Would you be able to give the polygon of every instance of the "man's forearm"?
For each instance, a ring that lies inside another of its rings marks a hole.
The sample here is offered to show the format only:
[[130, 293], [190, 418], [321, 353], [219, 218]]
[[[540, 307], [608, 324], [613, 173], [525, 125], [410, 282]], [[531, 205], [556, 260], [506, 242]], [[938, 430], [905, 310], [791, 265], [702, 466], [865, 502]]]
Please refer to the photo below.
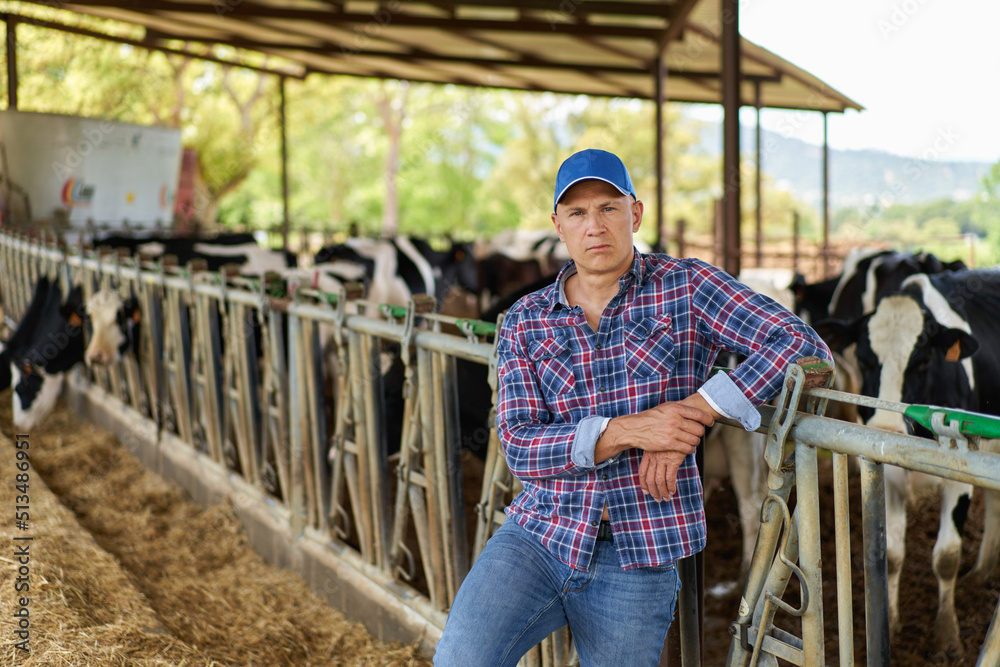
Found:
[[[709, 417], [695, 420], [688, 413], [682, 414], [665, 412], [665, 405], [633, 415], [627, 415], [611, 419], [606, 429], [596, 442], [594, 453], [594, 462], [598, 463], [613, 457], [630, 448], [658, 451], [678, 451], [686, 445], [691, 446], [697, 442], [704, 427], [720, 416], [700, 394], [696, 393], [675, 404], [695, 409]], [[675, 438], [684, 441], [675, 443]]]

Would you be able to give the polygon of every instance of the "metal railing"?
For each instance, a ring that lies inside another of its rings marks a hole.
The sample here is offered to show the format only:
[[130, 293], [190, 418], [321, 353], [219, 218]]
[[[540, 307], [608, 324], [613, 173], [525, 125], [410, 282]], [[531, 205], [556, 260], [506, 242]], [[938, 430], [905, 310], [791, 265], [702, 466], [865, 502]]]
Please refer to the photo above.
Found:
[[[762, 523], [748, 580], [731, 631], [733, 635], [727, 665], [734, 666], [773, 664], [773, 656], [797, 665], [818, 666], [829, 664], [825, 651], [821, 545], [824, 533], [820, 521], [817, 452], [822, 449], [831, 452], [833, 466], [835, 561], [840, 665], [855, 664], [849, 513], [849, 456], [859, 457], [863, 531], [866, 650], [868, 666], [890, 664], [890, 636], [885, 479], [884, 466], [891, 465], [995, 492], [1000, 491], [1000, 451], [982, 451], [980, 441], [1000, 434], [1000, 418], [933, 406], [908, 405], [834, 391], [817, 384], [809, 369], [791, 365], [776, 408], [760, 408], [767, 433], [765, 458], [769, 471], [769, 492], [761, 509]], [[938, 441], [881, 430], [822, 417], [828, 399], [899, 411], [934, 431]], [[1000, 665], [1000, 627], [996, 611], [979, 654], [978, 665]], [[801, 637], [779, 628], [775, 618], [782, 612], [801, 620]], [[793, 606], [781, 599], [792, 576], [799, 581], [799, 606]], [[795, 511], [789, 511], [789, 497], [794, 487], [796, 496]], [[805, 401], [805, 409], [799, 412], [800, 401]]]

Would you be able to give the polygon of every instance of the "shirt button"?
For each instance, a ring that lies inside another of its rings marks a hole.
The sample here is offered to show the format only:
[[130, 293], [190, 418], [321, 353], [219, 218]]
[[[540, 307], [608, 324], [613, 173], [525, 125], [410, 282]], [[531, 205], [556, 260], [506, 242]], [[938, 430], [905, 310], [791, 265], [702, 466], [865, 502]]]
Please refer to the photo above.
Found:
[[596, 347], [597, 350], [601, 350], [602, 349], [602, 345], [601, 344], [597, 344]]
[[604, 387], [603, 385], [599, 387], [599, 391], [602, 392], [606, 391], [605, 390], [605, 385]]
[[592, 521], [591, 524], [592, 526], [597, 527], [599, 524], [600, 523], [596, 521]]
[[608, 479], [608, 475], [606, 474], [605, 473], [602, 477], [603, 480], [607, 480]]

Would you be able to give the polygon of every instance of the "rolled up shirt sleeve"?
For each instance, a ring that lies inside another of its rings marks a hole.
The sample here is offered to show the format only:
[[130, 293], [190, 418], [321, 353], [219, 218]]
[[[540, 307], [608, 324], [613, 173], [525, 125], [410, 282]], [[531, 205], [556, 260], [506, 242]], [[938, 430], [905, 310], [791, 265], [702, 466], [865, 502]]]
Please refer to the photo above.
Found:
[[613, 462], [614, 456], [599, 463], [595, 463], [594, 459], [596, 444], [603, 433], [611, 417], [589, 416], [582, 419], [577, 428], [571, 453], [571, 459], [579, 467], [583, 469], [599, 469]]
[[733, 382], [726, 373], [719, 372], [712, 377], [697, 392], [708, 402], [710, 406], [725, 417], [739, 421], [745, 430], [754, 431], [759, 427], [761, 422], [760, 415], [756, 407]]

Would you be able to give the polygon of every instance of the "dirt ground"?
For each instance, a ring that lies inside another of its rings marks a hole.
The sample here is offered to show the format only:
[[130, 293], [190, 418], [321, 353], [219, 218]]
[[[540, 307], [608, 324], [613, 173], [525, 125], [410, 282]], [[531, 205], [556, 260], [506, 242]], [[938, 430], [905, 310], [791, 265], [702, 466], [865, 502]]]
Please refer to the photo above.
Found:
[[[30, 434], [33, 481], [31, 485], [31, 653], [28, 657], [16, 650], [10, 596], [17, 567], [6, 546], [0, 558], [0, 587], [4, 608], [0, 614], [0, 665], [267, 665], [422, 665], [429, 665], [410, 647], [382, 645], [312, 594], [295, 574], [267, 565], [252, 551], [232, 510], [225, 506], [203, 509], [188, 500], [183, 492], [147, 471], [107, 433], [78, 421], [61, 405], [43, 427]], [[935, 503], [928, 501], [910, 514], [901, 606], [904, 629], [893, 645], [892, 658], [897, 665], [973, 665], [1000, 594], [1000, 580], [976, 589], [960, 582], [956, 597], [967, 654], [963, 661], [935, 655], [929, 633], [937, 607], [937, 587], [929, 565], [939, 517]], [[735, 498], [725, 485], [708, 500], [709, 540], [706, 555], [706, 590], [736, 580], [741, 546]], [[736, 614], [739, 596], [733, 592], [706, 598], [704, 665], [723, 665], [729, 643], [728, 625]], [[856, 545], [852, 558], [855, 577], [855, 663], [865, 664], [860, 506], [853, 488], [851, 526]], [[825, 617], [828, 665], [838, 665], [833, 539], [824, 542]], [[0, 394], [0, 479], [10, 480], [14, 462], [9, 391]], [[972, 566], [981, 537], [983, 513], [982, 498], [975, 496], [966, 528], [962, 573]], [[0, 507], [14, 506], [16, 489], [6, 482], [0, 486]], [[12, 520], [0, 522], [0, 539], [9, 547], [16, 532]], [[820, 462], [824, 497], [831, 499], [829, 460]], [[832, 500], [822, 503], [822, 525], [832, 527]], [[777, 625], [792, 630], [796, 626], [782, 618]]]
[[[53, 665], [319, 666], [428, 666], [412, 646], [386, 645], [375, 641], [359, 624], [351, 623], [308, 590], [304, 582], [292, 572], [266, 564], [251, 548], [235, 515], [228, 505], [203, 509], [189, 500], [181, 490], [147, 471], [111, 435], [77, 420], [61, 404], [43, 427], [30, 432], [30, 530], [16, 531], [12, 515], [0, 524], [3, 554], [0, 558], [0, 601], [0, 665]], [[18, 565], [11, 557], [14, 534], [30, 534], [30, 655], [16, 649], [12, 597]], [[13, 482], [15, 451], [12, 439], [10, 391], [0, 393], [0, 480], [0, 506], [13, 510], [17, 491]]]

